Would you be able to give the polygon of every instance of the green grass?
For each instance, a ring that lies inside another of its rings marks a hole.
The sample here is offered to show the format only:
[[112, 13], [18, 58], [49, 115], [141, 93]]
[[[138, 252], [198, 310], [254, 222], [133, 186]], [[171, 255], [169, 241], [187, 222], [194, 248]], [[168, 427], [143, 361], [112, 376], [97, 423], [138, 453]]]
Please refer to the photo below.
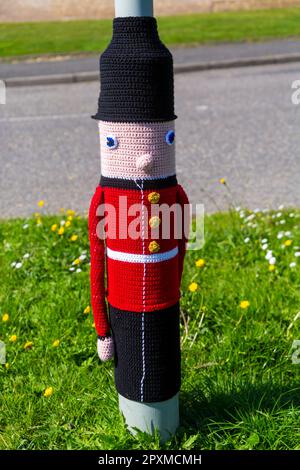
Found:
[[[217, 42], [244, 41], [256, 41], [277, 38], [300, 37], [300, 8], [286, 8], [280, 9], [219, 13], [164, 17], [159, 18], [159, 26], [162, 39], [170, 46], [179, 45], [192, 45]], [[20, 55], [82, 53], [99, 52], [106, 47], [111, 37], [111, 20], [89, 20], [85, 21], [54, 22], [10, 24], [0, 24], [0, 57], [6, 58]]]
[[[300, 244], [300, 211], [288, 209], [278, 213], [258, 213], [250, 223], [236, 211], [206, 217], [206, 242], [202, 251], [188, 252], [182, 286], [182, 362], [181, 427], [176, 437], [164, 445], [164, 449], [300, 449], [300, 364], [293, 364], [291, 357], [293, 340], [300, 339], [300, 319], [295, 319], [300, 303], [300, 258], [294, 257]], [[43, 216], [40, 227], [34, 219], [1, 221], [0, 226], [0, 274], [0, 339], [6, 343], [8, 368], [0, 366], [1, 399], [0, 404], [0, 449], [159, 449], [158, 439], [139, 434], [136, 438], [128, 434], [118, 411], [112, 363], [101, 364], [97, 358], [92, 315], [83, 313], [89, 302], [89, 270], [88, 257], [80, 263], [81, 272], [70, 272], [71, 263], [88, 247], [86, 219], [75, 218], [62, 237], [51, 231], [51, 225], [66, 217], [62, 215], [54, 217]], [[261, 246], [263, 238], [267, 238], [277, 260], [275, 271], [271, 273]], [[197, 282], [200, 288], [192, 294], [188, 288], [191, 282]], [[43, 394], [46, 387], [53, 387], [53, 395], [46, 399]], [[205, 258], [205, 267], [196, 268], [195, 260]], [[249, 309], [240, 309], [242, 299], [250, 302]], [[20, 270], [10, 266], [14, 261], [23, 261]], [[32, 349], [24, 350], [25, 341], [33, 341]], [[78, 234], [78, 241], [70, 242], [70, 234]], [[292, 232], [278, 240], [279, 231]], [[287, 239], [293, 240], [291, 246], [281, 247]], [[55, 339], [61, 340], [58, 348], [51, 345]], [[16, 342], [8, 341], [12, 334], [18, 335]], [[5, 322], [1, 319], [6, 312], [10, 319]], [[27, 260], [23, 258], [25, 253], [31, 254]], [[294, 260], [296, 268], [289, 267]]]

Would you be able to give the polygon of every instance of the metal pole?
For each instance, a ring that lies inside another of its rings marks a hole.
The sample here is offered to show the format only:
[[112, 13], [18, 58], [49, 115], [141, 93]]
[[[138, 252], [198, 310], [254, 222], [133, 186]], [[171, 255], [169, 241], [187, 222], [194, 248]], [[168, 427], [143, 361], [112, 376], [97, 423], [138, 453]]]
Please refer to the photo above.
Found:
[[[162, 443], [174, 435], [179, 425], [179, 397], [178, 393], [173, 398], [164, 401], [153, 403], [143, 403], [130, 400], [124, 397], [119, 394], [119, 406], [120, 410], [123, 415], [129, 430], [134, 435], [137, 429], [150, 434], [154, 434], [155, 430], [159, 432]], [[153, 16], [153, 0], [115, 0], [115, 17], [141, 16]]]
[[142, 16], [153, 16], [153, 0], [115, 0], [115, 17]]

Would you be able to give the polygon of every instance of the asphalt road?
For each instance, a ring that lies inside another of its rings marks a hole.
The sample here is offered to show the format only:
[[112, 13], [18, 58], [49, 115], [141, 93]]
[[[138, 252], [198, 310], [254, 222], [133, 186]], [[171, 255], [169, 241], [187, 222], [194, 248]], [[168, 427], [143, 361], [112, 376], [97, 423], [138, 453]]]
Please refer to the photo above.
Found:
[[[288, 56], [299, 55], [300, 45], [300, 41], [295, 39], [284, 39], [253, 43], [249, 42], [207, 45], [203, 45], [196, 47], [179, 47], [171, 49], [175, 65], [192, 64], [206, 64], [210, 62], [231, 61], [235, 61], [249, 59], [257, 59], [276, 56]], [[14, 62], [0, 62], [0, 79], [50, 75], [71, 73], [90, 72], [98, 72], [99, 68], [99, 53], [98, 55], [45, 57], [29, 58], [25, 62], [22, 56]]]
[[[179, 180], [186, 188], [192, 202], [204, 203], [207, 212], [226, 209], [229, 203], [226, 188], [218, 183], [219, 178], [225, 178], [233, 195], [234, 205], [263, 208], [276, 207], [281, 204], [300, 206], [300, 136], [299, 125], [300, 107], [291, 103], [291, 83], [300, 78], [300, 64], [245, 68], [176, 75], [177, 145], [177, 163]], [[95, 111], [99, 87], [97, 83], [81, 83], [77, 84], [40, 87], [12, 88], [7, 90], [7, 105], [0, 105], [0, 217], [21, 216], [30, 214], [37, 209], [37, 201], [45, 198], [47, 211], [54, 213], [61, 207], [84, 211], [88, 208], [90, 198], [99, 178], [100, 171], [97, 123], [88, 117]]]

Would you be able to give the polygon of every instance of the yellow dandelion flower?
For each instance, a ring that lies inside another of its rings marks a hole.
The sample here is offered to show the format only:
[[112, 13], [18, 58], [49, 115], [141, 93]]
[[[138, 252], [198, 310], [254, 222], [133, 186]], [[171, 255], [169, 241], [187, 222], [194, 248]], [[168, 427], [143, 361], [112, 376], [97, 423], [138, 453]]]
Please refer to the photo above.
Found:
[[44, 392], [43, 396], [47, 398], [51, 396], [53, 393], [53, 387], [47, 387]]
[[32, 341], [28, 341], [24, 344], [24, 348], [25, 350], [32, 349], [33, 345], [33, 342]]
[[38, 203], [38, 206], [42, 208], [43, 206], [44, 208], [45, 202], [44, 200], [40, 200]]
[[190, 292], [194, 292], [197, 291], [199, 286], [198, 285], [196, 282], [192, 282], [189, 286], [189, 290]]
[[9, 314], [8, 313], [4, 313], [2, 317], [2, 321], [5, 322], [9, 321]]
[[54, 224], [51, 226], [51, 230], [54, 232], [57, 230], [58, 226], [58, 224]]
[[70, 237], [71, 242], [72, 241], [73, 242], [77, 240], [78, 239], [78, 235], [74, 234]]
[[249, 308], [250, 304], [251, 303], [247, 300], [244, 300], [240, 302], [240, 308], [245, 309]]
[[287, 247], [292, 245], [292, 240], [288, 239], [290, 240], [286, 240], [284, 243], [285, 246]]
[[65, 224], [66, 229], [67, 228], [71, 226], [71, 221], [69, 220], [67, 220]]
[[52, 346], [54, 347], [58, 347], [60, 345], [60, 341], [61, 340], [57, 339], [53, 341]]
[[41, 217], [37, 217], [36, 222], [37, 225], [41, 225], [42, 224], [42, 220]]
[[17, 335], [13, 334], [15, 335], [11, 335], [9, 339], [10, 342], [16, 342], [17, 338]]
[[221, 184], [225, 185], [226, 183], [226, 182], [225, 178], [220, 178], [219, 180], [220, 184]]
[[70, 216], [75, 216], [75, 211], [70, 209], [69, 208], [66, 212], [67, 215]]
[[5, 363], [5, 368], [8, 369], [10, 368], [10, 364], [8, 363], [9, 362]]
[[200, 268], [204, 266], [205, 264], [205, 260], [203, 259], [199, 259], [194, 263], [197, 265], [195, 266]]
[[275, 271], [276, 268], [275, 265], [269, 265], [269, 271], [271, 272]]
[[37, 219], [38, 216], [39, 218], [41, 214], [39, 212], [35, 212], [34, 215]]
[[58, 231], [58, 235], [63, 235], [65, 231], [64, 226], [61, 226]]
[[81, 261], [78, 257], [77, 259], [74, 260], [72, 264], [75, 265], [79, 265]]
[[68, 221], [72, 221], [73, 220], [73, 216], [71, 215], [70, 214], [67, 218]]
[[84, 309], [83, 313], [85, 314], [89, 314], [91, 310], [91, 308], [92, 307], [88, 306]]

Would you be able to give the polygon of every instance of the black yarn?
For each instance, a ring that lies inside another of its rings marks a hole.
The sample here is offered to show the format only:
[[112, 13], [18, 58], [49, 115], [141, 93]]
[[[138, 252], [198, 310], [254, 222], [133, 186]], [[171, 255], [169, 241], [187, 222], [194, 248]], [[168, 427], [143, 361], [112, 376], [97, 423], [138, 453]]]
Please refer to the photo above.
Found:
[[165, 178], [159, 178], [151, 180], [141, 179], [134, 180], [130, 180], [121, 178], [116, 178], [106, 177], [101, 174], [100, 183], [101, 187], [113, 187], [121, 189], [125, 189], [136, 190], [140, 191], [141, 185], [143, 188], [143, 190], [147, 190], [156, 189], [156, 190], [170, 187], [177, 185], [177, 179], [175, 175], [170, 176]]
[[[181, 382], [180, 373], [180, 344], [179, 321], [179, 302], [167, 309], [144, 313], [123, 311], [109, 306], [111, 326], [115, 347], [115, 380], [117, 391], [124, 397], [135, 401], [152, 402], [164, 401], [171, 398], [179, 391]], [[142, 315], [144, 315], [144, 363], [143, 367]], [[143, 389], [143, 396], [141, 390], [141, 382], [144, 372]]]
[[101, 90], [98, 105], [98, 112], [93, 118], [104, 121], [121, 122], [143, 122], [170, 121], [175, 119], [174, 106], [173, 63], [172, 55], [159, 39], [156, 19], [151, 17], [126, 17], [124, 18], [115, 18], [113, 24], [113, 35], [112, 40], [100, 59]]

